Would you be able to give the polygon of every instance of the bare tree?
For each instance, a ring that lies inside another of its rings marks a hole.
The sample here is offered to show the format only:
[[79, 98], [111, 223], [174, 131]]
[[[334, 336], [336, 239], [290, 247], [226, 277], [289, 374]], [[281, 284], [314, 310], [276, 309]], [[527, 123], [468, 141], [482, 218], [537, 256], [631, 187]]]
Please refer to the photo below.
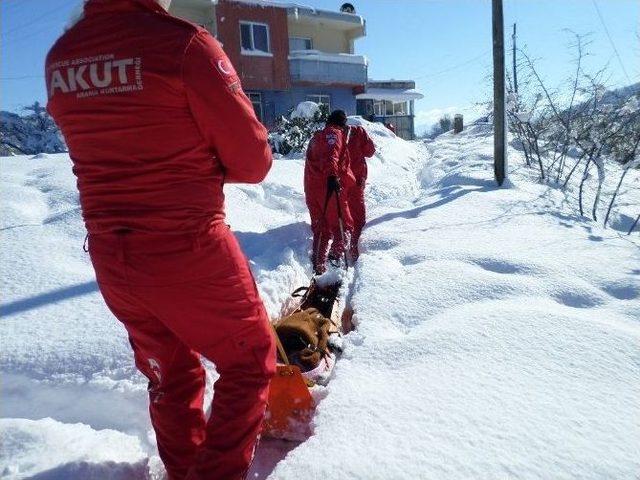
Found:
[[[510, 128], [522, 145], [526, 164], [531, 167], [536, 162], [541, 181], [553, 180], [565, 190], [577, 171], [582, 171], [578, 183], [578, 206], [581, 215], [585, 215], [585, 203], [587, 190], [593, 201], [590, 210], [591, 217], [596, 221], [604, 192], [604, 185], [617, 163], [625, 166], [615, 190], [611, 196], [603, 223], [607, 224], [621, 189], [624, 180], [629, 171], [640, 167], [635, 161], [640, 150], [640, 92], [632, 89], [613, 91], [606, 89], [608, 65], [593, 74], [584, 72], [584, 59], [588, 54], [587, 48], [589, 43], [584, 36], [573, 34], [574, 39], [570, 47], [573, 51], [575, 67], [570, 77], [560, 88], [553, 90], [546, 84], [537, 68], [535, 60], [524, 50], [519, 50], [524, 70], [529, 76], [528, 81], [521, 82], [518, 96], [514, 98], [509, 110]], [[598, 175], [590, 175], [594, 167]]]

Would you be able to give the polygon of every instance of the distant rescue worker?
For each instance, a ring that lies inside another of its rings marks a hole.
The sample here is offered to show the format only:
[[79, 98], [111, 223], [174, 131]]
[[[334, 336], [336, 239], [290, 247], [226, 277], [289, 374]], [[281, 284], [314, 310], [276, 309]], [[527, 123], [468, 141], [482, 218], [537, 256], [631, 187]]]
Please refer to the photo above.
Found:
[[[149, 380], [150, 413], [160, 456], [171, 480], [243, 480], [250, 465], [265, 413], [269, 382], [275, 370], [275, 353], [269, 320], [244, 255], [225, 221], [223, 184], [261, 182], [273, 163], [266, 134], [241, 86], [237, 74], [219, 44], [205, 29], [167, 14], [169, 0], [87, 0], [82, 18], [55, 43], [46, 59], [46, 78], [49, 97], [48, 109], [64, 133], [77, 179], [83, 216], [88, 232], [88, 248], [104, 301], [127, 330], [138, 368]], [[219, 375], [208, 421], [203, 410], [205, 373], [199, 355], [214, 362]]]
[[338, 260], [344, 253], [346, 248], [344, 236], [352, 227], [353, 222], [349, 210], [347, 200], [347, 192], [356, 183], [349, 165], [347, 116], [343, 110], [335, 110], [328, 117], [325, 128], [315, 133], [309, 144], [306, 155], [304, 182], [306, 201], [309, 210], [313, 235], [312, 258], [314, 272], [320, 274], [325, 271], [329, 245], [331, 241], [331, 258]]
[[348, 190], [348, 202], [349, 210], [353, 220], [353, 227], [351, 232], [350, 245], [350, 256], [353, 262], [359, 257], [358, 243], [362, 230], [366, 223], [365, 190], [368, 170], [366, 160], [375, 154], [375, 145], [363, 127], [359, 126], [350, 127], [348, 147], [350, 162], [350, 167], [355, 179], [354, 186]]

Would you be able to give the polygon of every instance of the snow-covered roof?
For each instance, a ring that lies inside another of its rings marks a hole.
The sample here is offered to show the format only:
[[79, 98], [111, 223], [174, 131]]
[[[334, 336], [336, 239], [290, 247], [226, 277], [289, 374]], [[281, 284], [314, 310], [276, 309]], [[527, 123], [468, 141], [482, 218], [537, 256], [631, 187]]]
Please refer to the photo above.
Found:
[[397, 89], [375, 88], [368, 88], [366, 92], [356, 95], [356, 99], [384, 100], [396, 102], [404, 102], [406, 101], [422, 99], [424, 95], [416, 89]]
[[218, 0], [173, 0], [173, 3], [179, 4], [179, 6], [184, 7], [199, 7], [197, 8], [206, 7], [212, 5], [218, 5]]
[[323, 10], [314, 8], [309, 6], [296, 5], [288, 8], [288, 14], [296, 17], [296, 18], [301, 16], [314, 17], [321, 17], [326, 19], [349, 23], [359, 26], [364, 26], [364, 18], [359, 15], [355, 14], [338, 11]]
[[309, 5], [295, 2], [290, 2], [282, 0], [230, 0], [234, 2], [257, 6], [283, 8], [287, 9], [288, 15], [296, 17], [303, 16], [323, 17], [323, 18], [335, 20], [343, 22], [352, 23], [356, 25], [364, 25], [364, 18], [358, 15], [344, 12], [318, 9]]
[[296, 3], [283, 1], [273, 0], [228, 0], [235, 3], [241, 3], [250, 5], [255, 6], [275, 7], [282, 8], [286, 8], [293, 7], [297, 5]]
[[368, 60], [366, 56], [360, 55], [341, 53], [333, 53], [321, 52], [317, 50], [294, 50], [290, 52], [289, 58], [290, 60], [294, 59], [313, 60], [340, 63], [344, 63], [362, 65], [368, 65]]

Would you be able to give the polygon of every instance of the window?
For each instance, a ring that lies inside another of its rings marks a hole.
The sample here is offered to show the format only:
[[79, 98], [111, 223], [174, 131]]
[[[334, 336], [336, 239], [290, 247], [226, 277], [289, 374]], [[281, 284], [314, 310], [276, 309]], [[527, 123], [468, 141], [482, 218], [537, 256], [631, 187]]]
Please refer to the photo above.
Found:
[[394, 103], [394, 115], [397, 116], [403, 116], [407, 115], [407, 102], [401, 102], [399, 103]]
[[374, 114], [377, 116], [385, 116], [386, 114], [385, 101], [374, 101], [373, 107], [374, 109]]
[[312, 38], [297, 37], [289, 37], [289, 51], [310, 50], [314, 49], [313, 48]]
[[260, 122], [263, 122], [263, 115], [262, 104], [261, 93], [252, 92], [248, 92], [247, 95], [251, 102], [253, 106], [256, 115]]
[[396, 103], [389, 101], [383, 100], [378, 101], [374, 101], [374, 114], [377, 116], [404, 116], [408, 114], [407, 106], [407, 102], [402, 102]]
[[328, 109], [331, 110], [331, 99], [330, 95], [318, 94], [312, 94], [306, 96], [306, 100], [314, 102], [318, 104], [323, 104], [327, 105]]
[[268, 25], [259, 23], [249, 22], [240, 22], [241, 44], [242, 51], [250, 54], [255, 52], [270, 53]]

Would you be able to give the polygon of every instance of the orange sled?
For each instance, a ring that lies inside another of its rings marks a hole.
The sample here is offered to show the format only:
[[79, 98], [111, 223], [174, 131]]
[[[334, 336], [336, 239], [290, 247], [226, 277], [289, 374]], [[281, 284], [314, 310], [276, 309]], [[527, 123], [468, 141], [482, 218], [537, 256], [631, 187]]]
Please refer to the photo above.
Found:
[[310, 422], [315, 408], [315, 404], [305, 381], [298, 367], [289, 365], [278, 365], [276, 375], [271, 381], [268, 407], [263, 430], [265, 436], [290, 440], [304, 440], [310, 433]]
[[275, 338], [280, 356], [284, 361], [284, 365], [277, 365], [277, 371], [271, 383], [267, 410], [263, 427], [263, 435], [271, 437], [292, 440], [303, 440], [310, 434], [309, 425], [315, 409], [315, 403], [309, 390], [309, 386], [298, 366], [290, 365], [283, 347], [274, 329]]

